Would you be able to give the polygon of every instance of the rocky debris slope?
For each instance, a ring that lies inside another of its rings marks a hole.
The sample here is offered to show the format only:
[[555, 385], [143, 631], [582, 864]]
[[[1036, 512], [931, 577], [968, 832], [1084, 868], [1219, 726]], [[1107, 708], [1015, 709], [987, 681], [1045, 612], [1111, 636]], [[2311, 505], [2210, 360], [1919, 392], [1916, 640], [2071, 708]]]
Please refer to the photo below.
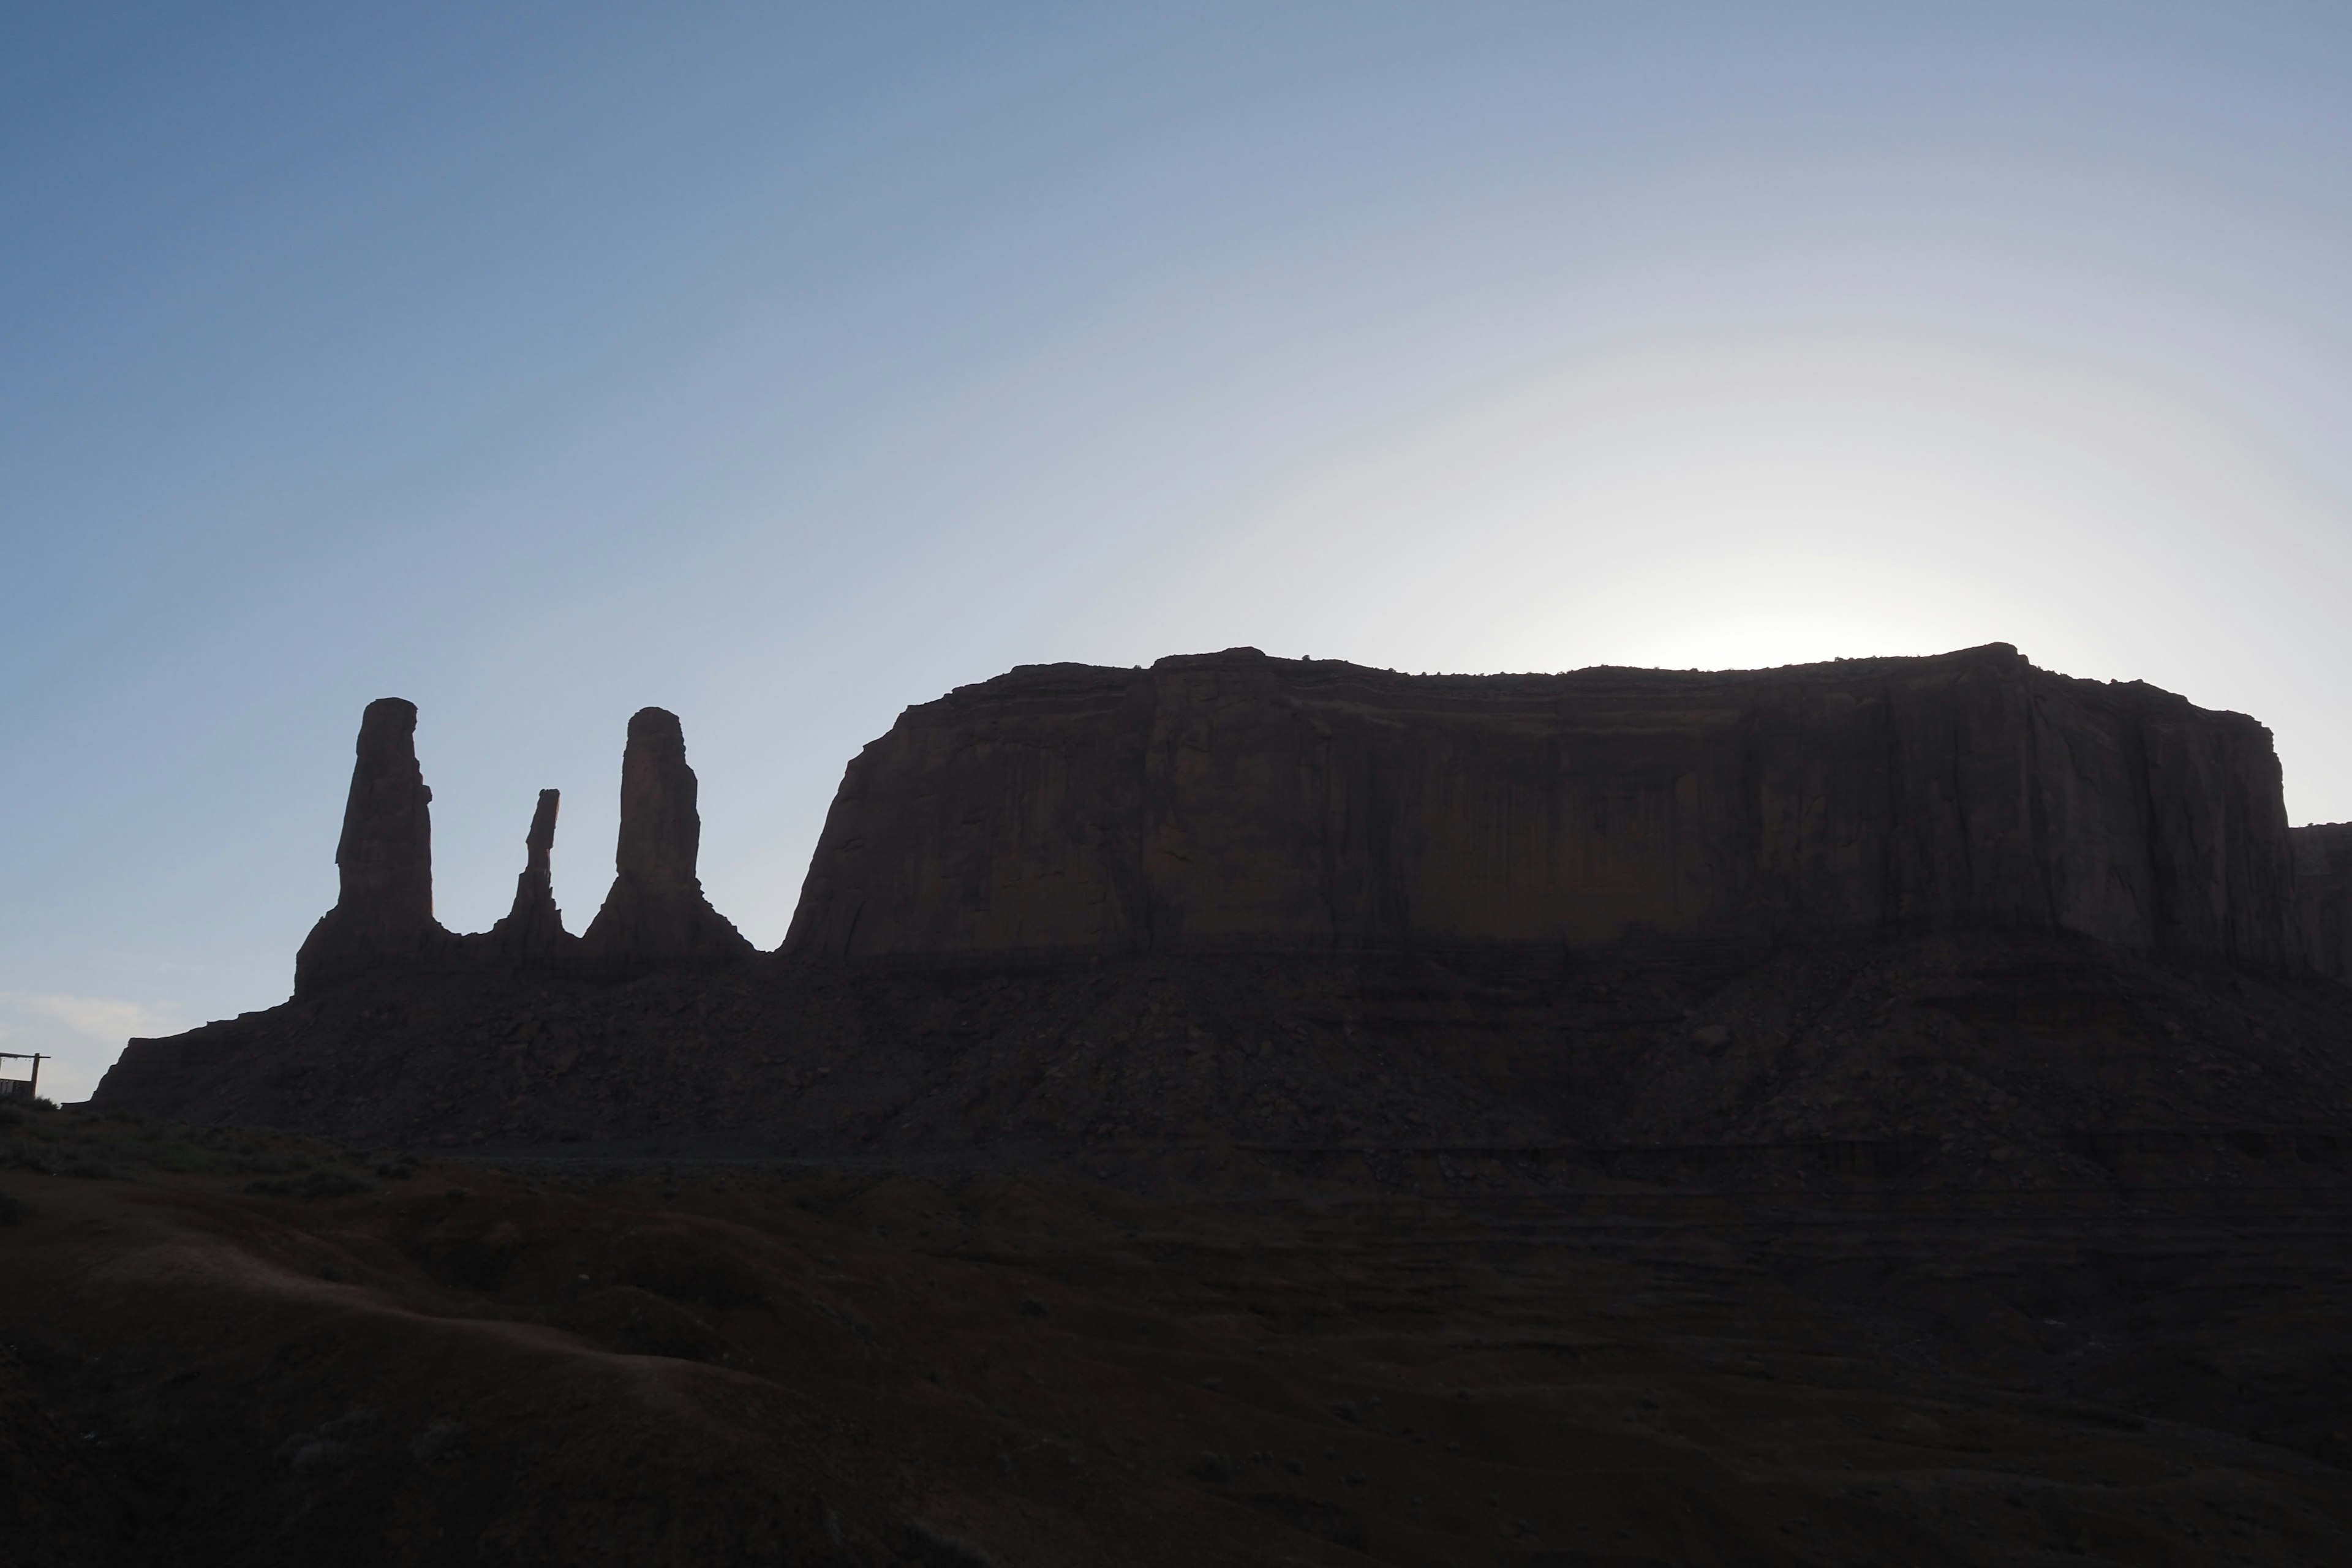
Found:
[[798, 1158], [1000, 1159], [1150, 1173], [1164, 1159], [1339, 1164], [1389, 1185], [1554, 1182], [1600, 1168], [1658, 1181], [1700, 1174], [1768, 1186], [1840, 1178], [2060, 1185], [2239, 1169], [2315, 1180], [2352, 1162], [2352, 993], [2331, 982], [2121, 952], [2077, 936], [1978, 932], [1837, 942], [1763, 952], [1663, 942], [1570, 960], [1537, 950], [1412, 955], [1182, 954], [1024, 967], [891, 970], [783, 959], [603, 984], [492, 975], [386, 976], [168, 1039], [131, 1043], [92, 1101], [101, 1108], [446, 1147], [660, 1149]]
[[1412, 677], [1335, 662], [1270, 659], [1254, 649], [1162, 659], [1147, 670], [1032, 666], [908, 710], [850, 764], [815, 853], [786, 950], [862, 957], [1542, 942], [1588, 949], [1632, 933], [1771, 936], [1862, 928], [1980, 925], [2079, 931], [2124, 947], [2187, 949], [2292, 968], [2307, 955], [2277, 763], [2266, 729], [2143, 685], [2079, 681], [2038, 669], [2004, 644], [1952, 654], [1723, 673], [1598, 668], [1555, 676]]

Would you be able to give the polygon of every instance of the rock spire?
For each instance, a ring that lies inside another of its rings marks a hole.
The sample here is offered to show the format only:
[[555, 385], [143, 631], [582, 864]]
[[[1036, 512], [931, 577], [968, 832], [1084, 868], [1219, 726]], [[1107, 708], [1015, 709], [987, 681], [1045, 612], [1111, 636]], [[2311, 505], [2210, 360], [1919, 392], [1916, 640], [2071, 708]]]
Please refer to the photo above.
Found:
[[384, 697], [365, 708], [336, 859], [340, 875], [339, 902], [314, 927], [297, 955], [297, 994], [349, 973], [432, 960], [453, 940], [433, 917], [429, 788], [425, 784], [413, 744], [418, 710], [408, 700]]
[[624, 756], [615, 881], [583, 940], [582, 956], [593, 966], [625, 968], [678, 963], [724, 963], [751, 954], [752, 945], [707, 901], [697, 874], [699, 831], [697, 777], [687, 763], [680, 721], [667, 710], [648, 706], [631, 717]]
[[551, 889], [551, 853], [560, 803], [560, 791], [552, 788], [541, 790], [526, 839], [527, 865], [520, 876], [510, 912], [488, 932], [490, 949], [500, 960], [520, 964], [536, 964], [564, 955], [576, 947], [578, 939], [566, 932]]

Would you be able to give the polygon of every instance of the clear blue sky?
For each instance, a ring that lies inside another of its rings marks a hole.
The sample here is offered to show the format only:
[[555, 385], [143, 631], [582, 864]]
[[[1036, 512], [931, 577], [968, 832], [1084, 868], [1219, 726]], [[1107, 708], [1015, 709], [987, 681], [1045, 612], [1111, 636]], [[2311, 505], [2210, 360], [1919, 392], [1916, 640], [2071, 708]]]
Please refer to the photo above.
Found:
[[2352, 817], [2351, 619], [2341, 611], [2352, 544], [2352, 9], [2340, 5], [163, 5], [14, 0], [0, 27], [0, 1049], [58, 1049], [58, 1092], [83, 1095], [122, 1039], [281, 1000], [299, 939], [334, 897], [333, 847], [359, 710], [381, 694], [418, 701], [445, 922], [480, 930], [508, 901], [536, 789], [564, 789], [557, 891], [576, 931], [607, 884], [625, 719], [646, 702], [679, 711], [703, 785], [705, 884], [756, 942], [779, 941], [841, 766], [905, 706], [1024, 661], [1132, 662], [1242, 643], [1421, 671], [1740, 666], [2007, 641], [2070, 674], [2146, 679], [2273, 726], [2296, 821]]

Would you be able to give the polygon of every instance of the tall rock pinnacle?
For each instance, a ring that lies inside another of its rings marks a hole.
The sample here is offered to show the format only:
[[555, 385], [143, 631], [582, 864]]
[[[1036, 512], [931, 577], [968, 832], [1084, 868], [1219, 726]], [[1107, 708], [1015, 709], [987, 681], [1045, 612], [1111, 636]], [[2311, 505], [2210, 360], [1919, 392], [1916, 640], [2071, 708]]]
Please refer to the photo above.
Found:
[[452, 940], [433, 916], [429, 787], [425, 784], [413, 744], [418, 710], [404, 699], [386, 698], [371, 702], [364, 710], [336, 861], [341, 874], [338, 904], [316, 924], [297, 956], [296, 988], [298, 994], [350, 973], [434, 959]]
[[593, 964], [627, 967], [642, 963], [727, 962], [751, 954], [751, 944], [708, 903], [696, 873], [699, 832], [696, 776], [686, 762], [681, 725], [676, 714], [649, 706], [631, 717], [624, 759], [615, 882], [583, 940], [583, 956]]
[[559, 790], [541, 790], [526, 839], [527, 866], [520, 876], [510, 912], [493, 926], [488, 935], [490, 948], [505, 962], [529, 963], [556, 958], [576, 945], [578, 940], [564, 931], [551, 886], [551, 854], [560, 801]]

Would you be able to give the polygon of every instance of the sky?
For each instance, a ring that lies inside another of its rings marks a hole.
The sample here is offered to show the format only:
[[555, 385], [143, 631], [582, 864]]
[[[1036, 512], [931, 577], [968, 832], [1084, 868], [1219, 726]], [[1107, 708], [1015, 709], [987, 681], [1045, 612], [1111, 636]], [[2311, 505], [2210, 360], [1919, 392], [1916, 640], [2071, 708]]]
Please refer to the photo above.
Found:
[[680, 713], [701, 785], [703, 882], [759, 944], [780, 942], [841, 769], [904, 708], [1028, 661], [1126, 664], [1239, 645], [1421, 672], [1751, 667], [2012, 642], [2045, 668], [2152, 682], [2273, 727], [2294, 821], [2352, 819], [2351, 618], [2339, 612], [2352, 556], [2352, 9], [2338, 4], [1289, 4], [126, 5], [9, 0], [0, 32], [0, 1050], [55, 1052], [45, 1086], [80, 1099], [124, 1041], [280, 1002], [301, 937], [336, 897], [332, 856], [361, 708], [385, 694], [417, 701], [444, 923], [478, 931], [505, 911], [538, 788], [564, 790], [555, 887], [575, 931], [608, 885], [625, 719], [649, 702]]

